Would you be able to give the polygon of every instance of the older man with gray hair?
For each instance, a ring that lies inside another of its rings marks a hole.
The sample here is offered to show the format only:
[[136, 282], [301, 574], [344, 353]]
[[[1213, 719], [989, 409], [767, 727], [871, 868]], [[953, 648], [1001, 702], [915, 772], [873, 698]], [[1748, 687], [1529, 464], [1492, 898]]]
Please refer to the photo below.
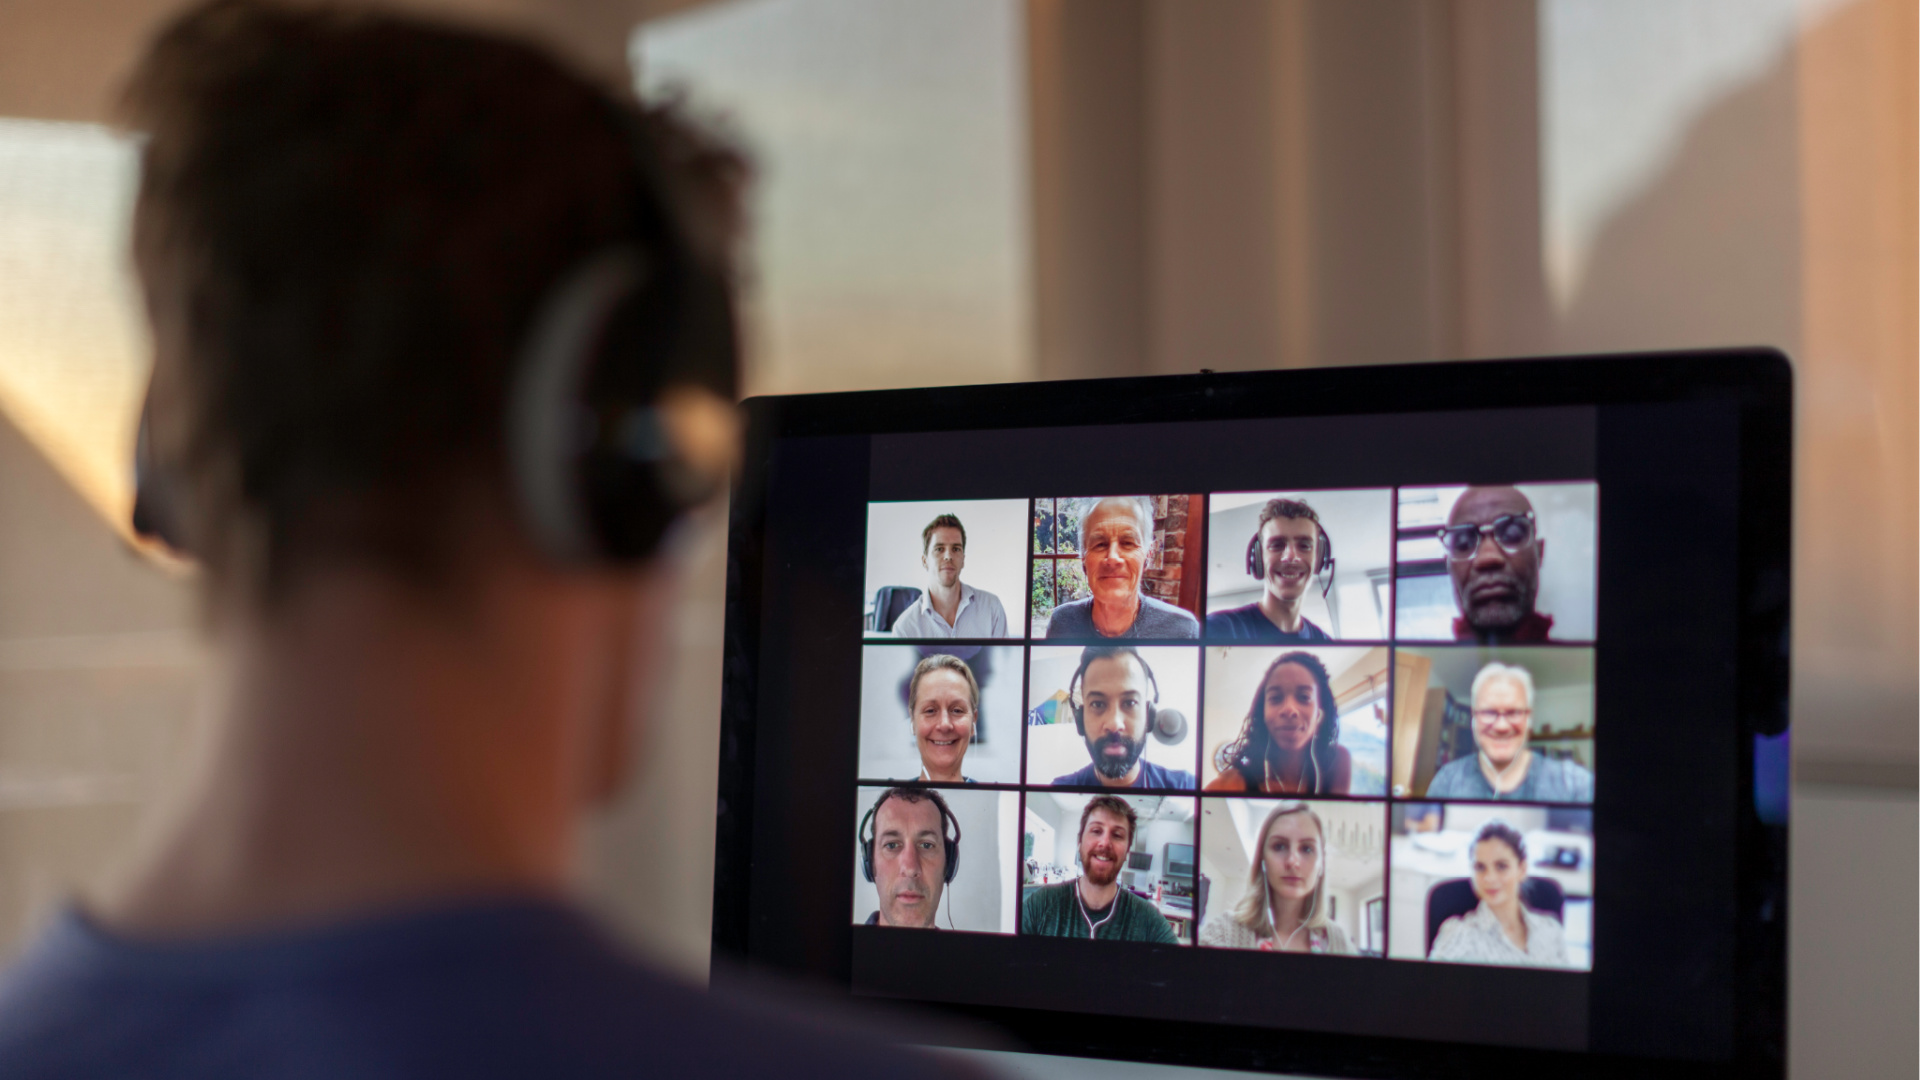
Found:
[[1115, 496], [1098, 499], [1079, 520], [1079, 548], [1091, 596], [1055, 607], [1048, 625], [1046, 638], [1137, 638], [1198, 639], [1199, 621], [1192, 613], [1145, 595], [1142, 590], [1144, 572], [1153, 547], [1154, 504], [1149, 496]]
[[1528, 747], [1535, 690], [1531, 674], [1523, 667], [1492, 662], [1481, 668], [1472, 685], [1472, 728], [1477, 754], [1448, 762], [1438, 771], [1427, 790], [1427, 797], [1490, 800], [1575, 803], [1590, 804], [1593, 798], [1594, 774], [1575, 762], [1537, 755]]

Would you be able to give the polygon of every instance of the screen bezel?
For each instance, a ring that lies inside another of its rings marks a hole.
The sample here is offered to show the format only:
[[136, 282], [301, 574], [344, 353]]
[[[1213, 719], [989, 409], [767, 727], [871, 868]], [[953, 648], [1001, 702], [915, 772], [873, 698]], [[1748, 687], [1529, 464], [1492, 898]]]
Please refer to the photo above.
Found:
[[[788, 438], [1133, 423], [1719, 400], [1738, 408], [1737, 746], [1787, 729], [1791, 490], [1792, 370], [1776, 349], [1752, 348], [1661, 353], [1165, 376], [754, 398], [744, 404], [749, 423], [746, 455], [731, 507], [712, 950], [716, 961], [769, 965], [846, 988], [846, 975], [752, 946], [755, 770], [753, 704], [757, 699], [768, 483], [775, 441]], [[1502, 1075], [1551, 1069], [1574, 1075], [1633, 1068], [1652, 1075], [1783, 1075], [1785, 1066], [1786, 829], [1762, 821], [1755, 807], [1755, 757], [1745, 752], [1737, 763], [1735, 962], [1734, 1058], [1711, 1063], [1288, 1031], [1176, 1021], [1093, 1026], [1063, 1022], [1083, 1014], [984, 1006], [927, 1005], [955, 1018], [979, 1022], [1041, 1052], [1225, 1068], [1378, 1076]]]

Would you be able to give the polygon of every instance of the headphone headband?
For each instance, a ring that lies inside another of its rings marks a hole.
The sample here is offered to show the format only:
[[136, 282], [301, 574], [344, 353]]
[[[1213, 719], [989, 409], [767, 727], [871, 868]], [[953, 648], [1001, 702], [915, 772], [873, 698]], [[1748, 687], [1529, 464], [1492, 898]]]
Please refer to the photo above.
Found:
[[[931, 788], [908, 785], [890, 788], [883, 792], [862, 818], [857, 831], [864, 880], [870, 883], [876, 881], [874, 848], [877, 841], [877, 811], [890, 799], [898, 797], [912, 801], [924, 798], [932, 802], [942, 817], [942, 838], [944, 849], [943, 884], [951, 884], [956, 876], [959, 863], [961, 830], [957, 817], [940, 794]], [[870, 822], [876, 828], [872, 836], [867, 832]], [[946, 830], [951, 827], [951, 836]]]

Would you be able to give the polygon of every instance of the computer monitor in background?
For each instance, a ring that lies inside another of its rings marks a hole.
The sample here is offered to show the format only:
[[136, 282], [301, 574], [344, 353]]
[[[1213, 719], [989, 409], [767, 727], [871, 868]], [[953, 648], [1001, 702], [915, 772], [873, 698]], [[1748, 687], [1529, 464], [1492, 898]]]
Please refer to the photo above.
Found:
[[747, 463], [733, 507], [714, 930], [715, 955], [802, 973], [861, 996], [910, 1001], [989, 1024], [1037, 1050], [1237, 1068], [1375, 1075], [1778, 1075], [1784, 1070], [1785, 763], [1791, 376], [1777, 352], [1735, 351], [1228, 374], [754, 399]]

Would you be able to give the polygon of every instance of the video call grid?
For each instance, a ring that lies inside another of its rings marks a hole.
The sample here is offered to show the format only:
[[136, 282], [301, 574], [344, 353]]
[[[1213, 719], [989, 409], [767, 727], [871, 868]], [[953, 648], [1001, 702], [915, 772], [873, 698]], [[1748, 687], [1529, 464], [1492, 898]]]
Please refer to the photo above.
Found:
[[[1132, 793], [1141, 797], [1186, 798], [1195, 801], [1191, 821], [1194, 870], [1197, 879], [1204, 840], [1206, 805], [1237, 799], [1268, 802], [1296, 799], [1312, 803], [1378, 804], [1382, 832], [1380, 904], [1391, 913], [1393, 900], [1393, 826], [1395, 805], [1485, 807], [1503, 810], [1527, 809], [1553, 811], [1581, 807], [1591, 820], [1591, 803], [1538, 800], [1493, 800], [1437, 795], [1394, 794], [1395, 726], [1399, 701], [1398, 653], [1404, 648], [1419, 652], [1488, 647], [1433, 638], [1396, 639], [1399, 602], [1383, 604], [1388, 630], [1387, 637], [1360, 639], [1335, 638], [1332, 647], [1384, 648], [1388, 651], [1383, 695], [1386, 733], [1383, 773], [1389, 780], [1380, 793], [1269, 793], [1265, 791], [1211, 792], [1204, 790], [1204, 755], [1212, 710], [1205, 691], [1209, 650], [1228, 640], [1207, 635], [1204, 618], [1195, 645], [1180, 645], [1181, 639], [1073, 637], [1063, 638], [1033, 637], [1032, 586], [1037, 541], [1029, 534], [1025, 544], [1024, 617], [1018, 621], [1025, 636], [998, 638], [913, 638], [867, 639], [863, 645], [899, 648], [1017, 646], [1021, 649], [1021, 742], [1016, 782], [989, 781], [962, 783], [863, 777], [855, 782], [862, 789], [880, 789], [905, 783], [940, 790], [1019, 793], [1018, 818], [1023, 830], [1030, 796], [1051, 793], [1087, 795], [1130, 793], [1096, 784], [1038, 784], [1029, 780], [1029, 747], [1033, 726], [1027, 713], [1032, 701], [1032, 658], [1035, 647], [1124, 644], [1157, 650], [1192, 649], [1196, 654], [1199, 707], [1193, 732], [1193, 774], [1201, 787], [1140, 789]], [[1390, 488], [1393, 513], [1388, 582], [1399, 587], [1400, 487]], [[1197, 515], [1189, 502], [1188, 528], [1198, 532], [1203, 551], [1207, 538], [1209, 494], [1200, 494]], [[1597, 645], [1594, 634], [1582, 640], [1530, 642], [1528, 648], [1592, 652]], [[1422, 960], [1427, 958], [1394, 956], [1391, 937], [1393, 920], [1389, 917], [1383, 926], [1376, 958]], [[1025, 887], [1026, 857], [1018, 845], [1012, 855], [1016, 882]], [[1210, 560], [1201, 560], [1198, 594], [1206, 598]], [[1197, 919], [1181, 944], [1201, 948]], [[1027, 499], [1030, 522], [1041, 498]], [[1313, 649], [1313, 645], [1289, 644], [1274, 650]], [[1016, 934], [1028, 933], [1016, 918]], [[1235, 717], [1226, 722], [1236, 724], [1245, 718]], [[1592, 738], [1597, 756], [1597, 732]], [[1024, 906], [1016, 902], [1016, 913]], [[1228, 705], [1227, 712], [1239, 711]]]

